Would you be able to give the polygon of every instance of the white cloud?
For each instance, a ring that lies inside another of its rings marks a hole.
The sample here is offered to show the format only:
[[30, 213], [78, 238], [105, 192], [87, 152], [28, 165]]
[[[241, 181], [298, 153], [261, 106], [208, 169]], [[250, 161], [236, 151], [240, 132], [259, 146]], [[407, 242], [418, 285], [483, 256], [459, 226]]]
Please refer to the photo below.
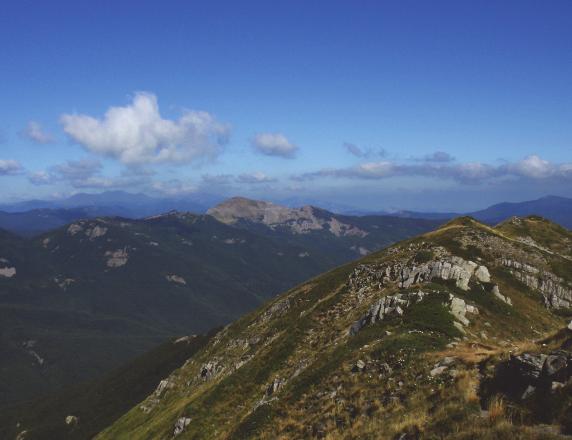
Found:
[[280, 133], [260, 133], [255, 135], [251, 142], [254, 149], [259, 153], [270, 156], [275, 156], [285, 158], [293, 158], [296, 154], [298, 147], [289, 141], [286, 136]]
[[554, 164], [535, 155], [531, 155], [517, 162], [496, 166], [479, 162], [455, 163], [436, 163], [428, 162], [421, 164], [404, 164], [391, 161], [368, 162], [355, 166], [343, 168], [324, 169], [295, 176], [292, 176], [293, 180], [301, 181], [327, 177], [354, 179], [381, 179], [399, 176], [419, 176], [432, 177], [440, 179], [451, 179], [464, 184], [476, 184], [501, 178], [516, 178], [537, 180], [550, 178], [565, 179], [572, 179], [572, 163]]
[[253, 173], [244, 173], [239, 175], [235, 180], [239, 183], [256, 184], [263, 183], [268, 183], [273, 182], [277, 180], [261, 172], [255, 172]]
[[64, 131], [75, 141], [91, 152], [116, 159], [126, 164], [165, 163], [189, 163], [216, 157], [227, 142], [230, 131], [228, 125], [219, 122], [208, 112], [186, 110], [178, 120], [164, 119], [160, 114], [156, 96], [150, 93], [139, 92], [135, 96], [131, 104], [123, 107], [110, 107], [101, 119], [79, 114], [64, 114], [60, 118]]
[[54, 179], [53, 177], [49, 172], [45, 171], [38, 171], [29, 174], [28, 178], [31, 183], [35, 185], [46, 185], [54, 183]]
[[538, 178], [545, 178], [557, 172], [557, 167], [536, 155], [530, 155], [520, 161], [508, 166], [507, 169], [514, 173], [525, 177]]
[[124, 171], [118, 176], [111, 177], [102, 175], [103, 166], [98, 160], [84, 159], [76, 161], [70, 161], [50, 167], [49, 169], [36, 172], [29, 174], [28, 178], [31, 183], [37, 185], [51, 185], [60, 182], [64, 182], [77, 189], [94, 188], [104, 189], [123, 188], [140, 185], [147, 183], [151, 174], [131, 170]]
[[14, 160], [4, 160], [0, 159], [0, 176], [21, 174], [19, 173], [21, 173], [23, 169], [20, 163]]
[[26, 127], [21, 131], [21, 135], [26, 138], [34, 142], [41, 144], [46, 144], [50, 143], [54, 141], [54, 137], [49, 133], [43, 130], [43, 129], [39, 123], [35, 121], [29, 121]]

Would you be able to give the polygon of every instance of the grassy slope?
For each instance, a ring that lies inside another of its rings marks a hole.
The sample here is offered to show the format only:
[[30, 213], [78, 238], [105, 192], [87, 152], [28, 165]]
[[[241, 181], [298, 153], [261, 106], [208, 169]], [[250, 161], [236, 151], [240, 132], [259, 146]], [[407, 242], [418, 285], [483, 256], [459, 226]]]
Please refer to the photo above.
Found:
[[[394, 318], [366, 328], [353, 338], [347, 338], [347, 329], [370, 304], [358, 302], [347, 286], [348, 276], [357, 263], [349, 264], [303, 284], [273, 301], [288, 299], [291, 306], [285, 314], [268, 321], [263, 319], [267, 306], [235, 322], [222, 333], [215, 344], [210, 344], [171, 377], [178, 384], [149, 415], [135, 407], [97, 437], [103, 439], [171, 438], [176, 419], [183, 416], [193, 419], [180, 438], [198, 439], [225, 438], [305, 438], [327, 432], [330, 438], [390, 438], [399, 433], [422, 430], [428, 436], [484, 437], [497, 434], [501, 437], [534, 438], [536, 433], [525, 427], [513, 427], [501, 416], [482, 419], [476, 388], [479, 362], [488, 356], [515, 349], [557, 329], [565, 322], [540, 305], [540, 296], [519, 283], [500, 267], [494, 267], [494, 250], [479, 247], [483, 237], [491, 237], [507, 249], [514, 247], [548, 258], [543, 251], [510, 240], [502, 230], [498, 231], [469, 219], [459, 219], [437, 231], [400, 244], [391, 252], [380, 252], [359, 261], [368, 264], [413, 257], [408, 247], [424, 242], [442, 246], [457, 255], [483, 261], [491, 268], [494, 281], [514, 304], [510, 307], [485, 292], [480, 285], [472, 285], [470, 291], [464, 292], [447, 282], [435, 282], [422, 288], [440, 293], [409, 309], [402, 318]], [[463, 339], [453, 324], [452, 317], [436, 298], [451, 293], [477, 306], [480, 312]], [[247, 364], [233, 372], [205, 382], [197, 378], [202, 364], [214, 358], [229, 368], [239, 359], [249, 359]], [[446, 355], [456, 356], [458, 376], [432, 378], [428, 373], [435, 361]], [[257, 405], [273, 378], [287, 378], [287, 383], [273, 401], [261, 406]], [[366, 373], [351, 373], [358, 358], [368, 362]], [[383, 363], [388, 363], [393, 372], [389, 377], [381, 373]], [[256, 337], [261, 341], [255, 344], [243, 343]], [[378, 295], [391, 293], [392, 289], [384, 289]], [[476, 244], [466, 245], [467, 236]]]
[[[211, 217], [188, 214], [173, 214], [142, 220], [107, 218], [80, 222], [83, 230], [72, 236], [66, 227], [42, 235], [32, 240], [25, 240], [8, 233], [0, 232], [0, 258], [7, 258], [17, 269], [17, 276], [11, 279], [0, 278], [0, 405], [32, 398], [60, 389], [63, 385], [88, 380], [126, 361], [174, 335], [202, 332], [228, 322], [253, 309], [276, 294], [308, 278], [355, 257], [356, 252], [349, 249], [354, 243], [325, 232], [309, 236], [275, 235], [223, 225]], [[381, 245], [429, 229], [429, 222], [394, 219], [375, 230]], [[126, 248], [130, 258], [125, 266], [109, 269], [105, 252]], [[42, 366], [22, 347], [27, 341], [36, 341], [34, 350], [46, 361]], [[84, 231], [97, 225], [107, 229], [105, 235], [89, 240]], [[166, 277], [174, 274], [185, 279], [186, 285], [169, 282]], [[55, 281], [75, 280], [63, 289]]]
[[[26, 429], [26, 440], [73, 439], [88, 439], [110, 424], [127, 410], [152, 392], [160, 381], [206, 344], [216, 331], [209, 334], [178, 342], [167, 342], [94, 381], [82, 384], [49, 397], [28, 402], [4, 409], [0, 413], [0, 438], [15, 438], [19, 432]], [[69, 426], [65, 422], [65, 418], [70, 415], [78, 417], [80, 423]]]

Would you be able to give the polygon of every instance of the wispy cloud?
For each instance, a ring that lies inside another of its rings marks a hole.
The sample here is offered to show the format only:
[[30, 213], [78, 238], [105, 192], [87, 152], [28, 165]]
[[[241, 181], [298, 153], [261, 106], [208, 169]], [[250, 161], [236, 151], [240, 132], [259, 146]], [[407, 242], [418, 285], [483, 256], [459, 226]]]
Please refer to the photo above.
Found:
[[157, 181], [152, 183], [151, 186], [152, 191], [166, 196], [182, 196], [195, 193], [197, 192], [198, 188], [196, 185], [191, 182], [185, 181], [178, 179], [173, 179], [166, 181]]
[[572, 179], [572, 163], [552, 163], [543, 159], [536, 155], [531, 155], [517, 162], [498, 165], [494, 165], [478, 162], [456, 163], [436, 163], [431, 161], [420, 164], [404, 164], [390, 161], [367, 162], [356, 166], [344, 168], [329, 168], [294, 176], [292, 178], [299, 181], [310, 180], [327, 177], [336, 178], [374, 180], [384, 179], [399, 176], [423, 176], [441, 179], [450, 179], [465, 184], [477, 184], [491, 179], [506, 178], [516, 178], [539, 179], [553, 178]]
[[230, 184], [234, 180], [234, 176], [230, 174], [221, 174], [215, 175], [205, 174], [201, 176], [203, 183], [210, 185], [215, 185], [217, 186], [222, 185], [226, 185]]
[[255, 151], [261, 154], [285, 158], [289, 159], [294, 158], [298, 150], [297, 146], [288, 140], [288, 139], [283, 133], [260, 133], [255, 135], [251, 142], [252, 145]]
[[258, 184], [275, 182], [277, 179], [259, 171], [255, 172], [238, 174], [240, 175], [237, 176], [230, 174], [211, 175], [207, 174], [202, 176], [202, 182], [207, 185], [218, 186], [226, 186], [234, 183], [241, 184]]
[[135, 95], [131, 104], [121, 107], [110, 107], [101, 119], [87, 115], [75, 114], [63, 114], [60, 119], [64, 130], [71, 138], [90, 152], [116, 159], [125, 164], [166, 163], [178, 164], [196, 162], [200, 160], [211, 159], [221, 153], [223, 146], [227, 143], [230, 132], [229, 126], [218, 121], [209, 112], [186, 110], [178, 120], [165, 119], [161, 116], [156, 96], [150, 93], [140, 92]]
[[39, 144], [45, 144], [52, 143], [55, 139], [53, 135], [44, 130], [38, 122], [34, 121], [29, 121], [25, 128], [19, 133], [25, 138]]
[[343, 147], [348, 153], [356, 157], [361, 158], [369, 158], [376, 157], [383, 158], [387, 156], [387, 153], [385, 149], [381, 148], [375, 150], [371, 148], [363, 148], [353, 143], [348, 142], [344, 142]]
[[444, 163], [452, 162], [456, 159], [452, 155], [446, 152], [440, 151], [436, 151], [431, 154], [427, 155], [420, 159], [418, 159], [425, 162]]
[[98, 189], [102, 189], [125, 188], [143, 184], [148, 182], [150, 174], [129, 170], [123, 172], [118, 176], [109, 177], [102, 174], [103, 167], [99, 161], [90, 159], [75, 161], [68, 161], [51, 167], [47, 170], [38, 171], [29, 174], [28, 178], [30, 182], [36, 185], [51, 185], [60, 182], [64, 182], [77, 189], [85, 189], [89, 188]]
[[235, 180], [239, 183], [253, 184], [268, 183], [276, 181], [276, 179], [265, 174], [261, 172], [255, 172], [251, 173], [244, 173], [239, 175]]
[[0, 176], [14, 175], [19, 174], [23, 172], [23, 168], [21, 164], [17, 161], [13, 160], [6, 160], [0, 159]]

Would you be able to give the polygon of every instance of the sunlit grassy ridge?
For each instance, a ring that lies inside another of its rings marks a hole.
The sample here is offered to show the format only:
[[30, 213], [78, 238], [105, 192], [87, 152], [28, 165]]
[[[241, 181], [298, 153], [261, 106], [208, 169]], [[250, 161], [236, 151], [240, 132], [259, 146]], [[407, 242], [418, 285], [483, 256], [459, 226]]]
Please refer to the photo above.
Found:
[[[389, 438], [405, 433], [433, 438], [449, 437], [458, 438], [551, 438], [532, 428], [511, 422], [503, 400], [481, 401], [478, 388], [480, 363], [492, 357], [500, 359], [520, 347], [536, 347], [535, 341], [560, 329], [566, 321], [541, 305], [541, 295], [519, 282], [497, 260], [503, 253], [526, 255], [549, 266], [555, 261], [566, 261], [562, 257], [508, 237], [508, 231], [487, 227], [467, 217], [451, 222], [438, 230], [407, 241], [320, 276], [286, 293], [267, 305], [226, 328], [215, 341], [191, 359], [170, 378], [176, 386], [147, 414], [137, 406], [97, 437], [103, 439], [172, 438], [177, 419], [190, 420], [177, 438], [201, 439], [222, 438]], [[348, 284], [348, 277], [359, 264], [374, 265], [409, 261], [418, 264], [431, 260], [439, 249], [489, 266], [493, 281], [512, 302], [511, 307], [489, 293], [493, 283], [471, 283], [469, 291], [461, 290], [451, 281], [435, 280], [405, 290], [388, 286], [361, 300]], [[403, 316], [394, 316], [364, 328], [356, 336], [348, 337], [348, 328], [367, 311], [373, 299], [417, 289], [432, 292], [426, 299], [406, 310]], [[477, 307], [479, 313], [462, 333], [444, 304], [451, 294]], [[445, 357], [454, 357], [453, 374], [430, 375], [431, 370]], [[209, 380], [200, 379], [201, 367], [214, 360], [223, 366], [222, 371]], [[289, 305], [284, 311], [266, 319], [268, 311], [285, 302]], [[281, 385], [270, 393], [268, 388], [278, 381]]]

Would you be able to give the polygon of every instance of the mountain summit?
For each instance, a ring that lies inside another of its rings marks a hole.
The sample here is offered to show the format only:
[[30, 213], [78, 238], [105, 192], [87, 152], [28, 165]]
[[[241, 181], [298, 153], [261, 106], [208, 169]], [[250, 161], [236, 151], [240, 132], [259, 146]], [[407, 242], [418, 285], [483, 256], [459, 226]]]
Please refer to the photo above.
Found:
[[262, 224], [272, 229], [285, 229], [298, 234], [303, 234], [308, 232], [325, 230], [337, 236], [350, 235], [365, 237], [368, 233], [360, 228], [345, 222], [339, 216], [325, 210], [311, 206], [305, 206], [298, 208], [291, 208], [264, 201], [260, 201], [239, 197], [234, 197], [208, 210], [207, 214], [213, 216], [223, 223], [234, 224], [238, 222], [249, 222]]

